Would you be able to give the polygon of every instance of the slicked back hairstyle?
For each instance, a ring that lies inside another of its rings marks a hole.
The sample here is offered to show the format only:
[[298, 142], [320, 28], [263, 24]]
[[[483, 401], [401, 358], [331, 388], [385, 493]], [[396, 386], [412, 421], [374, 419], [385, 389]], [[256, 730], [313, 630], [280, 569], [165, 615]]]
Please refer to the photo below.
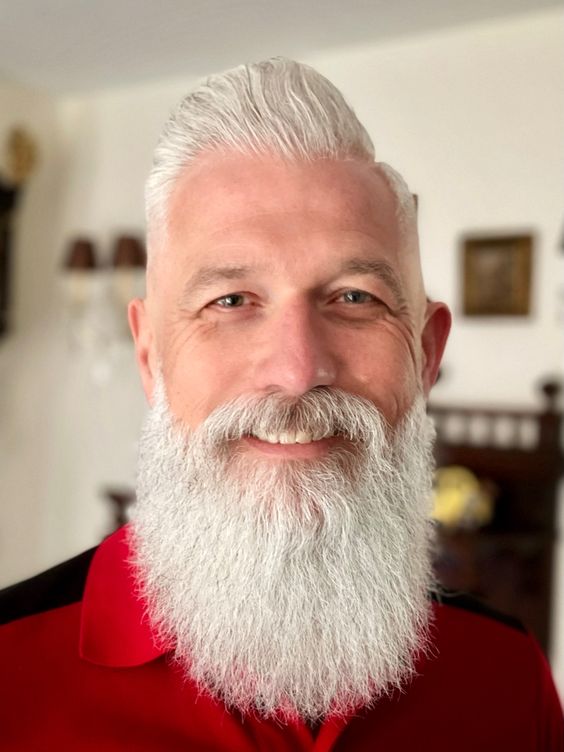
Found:
[[[341, 159], [356, 159], [374, 163], [374, 147], [369, 135], [337, 88], [323, 76], [309, 66], [284, 58], [273, 58], [261, 62], [243, 65], [222, 73], [211, 76], [183, 99], [172, 113], [164, 128], [155, 150], [153, 164], [146, 186], [146, 215], [150, 258], [153, 235], [166, 229], [168, 201], [173, 187], [182, 170], [201, 153], [215, 150], [255, 154], [273, 153], [290, 160]], [[381, 171], [398, 199], [398, 211], [403, 220], [411, 198], [403, 179], [387, 165], [380, 164]]]

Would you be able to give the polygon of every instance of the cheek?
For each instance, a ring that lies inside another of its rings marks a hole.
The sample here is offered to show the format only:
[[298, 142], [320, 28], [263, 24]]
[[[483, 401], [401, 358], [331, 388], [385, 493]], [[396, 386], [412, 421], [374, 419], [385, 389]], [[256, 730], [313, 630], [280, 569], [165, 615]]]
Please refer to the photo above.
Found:
[[353, 343], [349, 340], [345, 347], [346, 352], [342, 362], [348, 364], [343, 373], [345, 380], [343, 387], [367, 397], [380, 408], [390, 423], [395, 424], [411, 406], [414, 398], [420, 389], [416, 356], [408, 338], [399, 335], [393, 332], [382, 332], [363, 339], [365, 341]]
[[171, 409], [174, 415], [192, 428], [196, 428], [215, 408], [243, 392], [245, 388], [246, 373], [249, 369], [245, 357], [244, 347], [237, 343], [228, 343], [199, 331], [196, 335], [171, 341], [171, 346], [162, 355], [162, 373]]

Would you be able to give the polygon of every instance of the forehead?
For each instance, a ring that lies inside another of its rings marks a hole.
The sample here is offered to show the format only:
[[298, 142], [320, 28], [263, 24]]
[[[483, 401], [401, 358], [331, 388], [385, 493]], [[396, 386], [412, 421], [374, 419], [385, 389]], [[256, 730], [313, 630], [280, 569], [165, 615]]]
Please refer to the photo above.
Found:
[[352, 160], [326, 160], [290, 162], [274, 156], [210, 153], [192, 162], [176, 181], [169, 200], [167, 228], [160, 240], [162, 247], [153, 248], [149, 290], [156, 295], [158, 310], [174, 298], [177, 290], [188, 278], [207, 266], [231, 265], [269, 270], [321, 284], [320, 275], [330, 275], [338, 268], [345, 268], [349, 259], [382, 261], [393, 269], [407, 297], [418, 310], [425, 300], [419, 258], [416, 228], [405, 233], [398, 220], [397, 199], [375, 164]]
[[243, 155], [221, 155], [213, 154], [198, 160], [181, 175], [174, 188], [169, 202], [168, 233], [173, 243], [183, 237], [214, 236], [246, 230], [275, 229], [277, 222], [280, 230], [290, 231], [292, 218], [309, 221], [313, 227], [317, 221], [326, 229], [385, 236], [385, 244], [399, 246], [399, 235], [396, 217], [396, 201], [386, 182], [372, 165], [351, 161], [288, 162], [276, 157], [251, 157]]

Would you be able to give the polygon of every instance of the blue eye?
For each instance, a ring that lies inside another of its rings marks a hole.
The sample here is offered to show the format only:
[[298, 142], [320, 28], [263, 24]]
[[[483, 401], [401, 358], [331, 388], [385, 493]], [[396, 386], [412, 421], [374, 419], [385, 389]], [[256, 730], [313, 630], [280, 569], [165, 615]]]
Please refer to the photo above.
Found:
[[228, 308], [232, 308], [241, 307], [243, 304], [245, 299], [242, 294], [234, 293], [236, 294], [230, 294], [217, 299], [214, 303], [221, 307]]
[[350, 290], [343, 293], [343, 298], [347, 303], [356, 304], [368, 303], [374, 301], [374, 297], [369, 293], [358, 290]]

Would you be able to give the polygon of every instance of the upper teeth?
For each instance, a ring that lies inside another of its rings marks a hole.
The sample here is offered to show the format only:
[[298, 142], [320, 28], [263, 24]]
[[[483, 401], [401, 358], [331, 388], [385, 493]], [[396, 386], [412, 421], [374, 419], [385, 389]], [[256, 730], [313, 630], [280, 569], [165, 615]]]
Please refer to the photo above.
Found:
[[257, 431], [253, 434], [260, 440], [273, 444], [295, 444], [293, 443], [304, 444], [309, 443], [315, 440], [318, 440], [324, 437], [324, 435], [318, 435], [303, 431], [272, 433]]

